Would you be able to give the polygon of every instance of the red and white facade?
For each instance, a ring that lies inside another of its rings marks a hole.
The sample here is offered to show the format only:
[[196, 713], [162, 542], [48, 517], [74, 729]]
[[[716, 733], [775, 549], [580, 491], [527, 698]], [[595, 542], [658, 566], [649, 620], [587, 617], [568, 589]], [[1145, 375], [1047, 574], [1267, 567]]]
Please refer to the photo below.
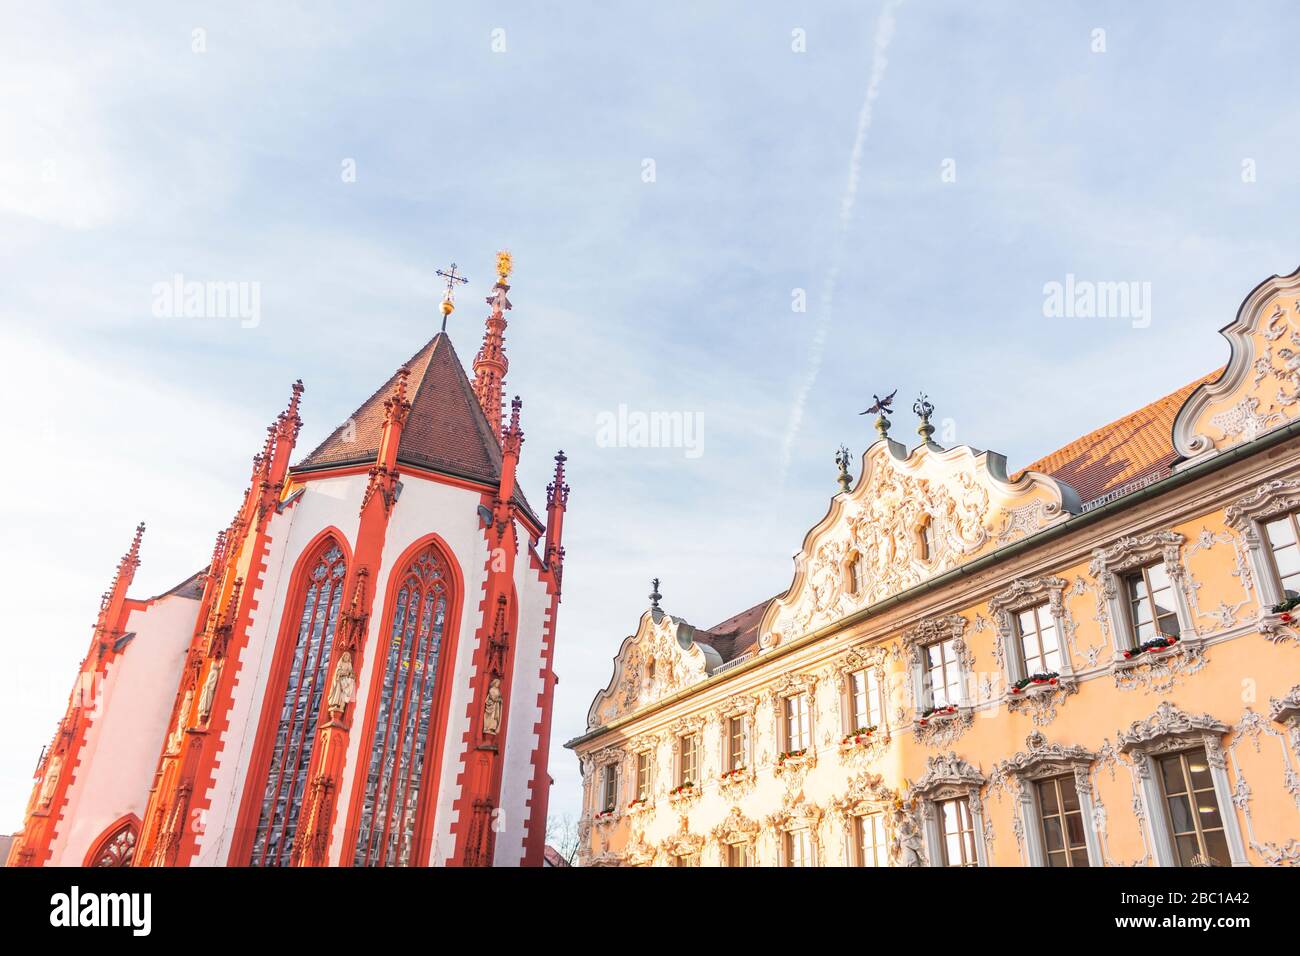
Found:
[[523, 441], [518, 398], [502, 414], [509, 256], [502, 256], [472, 383], [444, 331], [431, 339], [320, 446], [292, 467], [302, 385], [269, 429], [238, 513], [219, 537], [209, 566], [170, 592], [145, 601], [126, 597], [139, 560], [141, 526], [105, 599], [65, 716], [40, 760], [25, 822], [10, 852], [8, 865], [543, 865], [554, 644], [563, 560], [562, 526], [568, 495], [561, 452], [542, 514], [533, 509], [514, 479]]

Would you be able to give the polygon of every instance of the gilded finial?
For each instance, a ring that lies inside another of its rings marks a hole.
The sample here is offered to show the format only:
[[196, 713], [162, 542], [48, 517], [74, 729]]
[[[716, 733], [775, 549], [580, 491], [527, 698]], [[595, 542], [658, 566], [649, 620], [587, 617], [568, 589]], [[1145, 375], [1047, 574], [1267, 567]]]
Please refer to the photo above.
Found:
[[452, 262], [449, 270], [437, 269], [436, 274], [444, 279], [446, 288], [440, 306], [440, 310], [443, 316], [442, 331], [446, 330], [446, 320], [454, 310], [454, 290], [457, 283], [464, 284], [468, 282], [467, 278], [457, 274], [457, 264]]
[[497, 254], [497, 271], [499, 282], [504, 283], [512, 272], [513, 262], [511, 253], [502, 249]]
[[913, 406], [913, 410], [920, 420], [917, 431], [924, 444], [930, 444], [932, 436], [935, 430], [929, 421], [935, 408], [928, 400], [928, 396], [922, 392]]

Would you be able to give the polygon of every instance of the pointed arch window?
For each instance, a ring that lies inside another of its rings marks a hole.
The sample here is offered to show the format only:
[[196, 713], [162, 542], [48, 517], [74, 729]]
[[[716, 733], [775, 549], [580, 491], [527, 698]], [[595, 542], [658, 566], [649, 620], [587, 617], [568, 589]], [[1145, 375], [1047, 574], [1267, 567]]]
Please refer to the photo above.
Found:
[[374, 730], [370, 745], [354, 864], [358, 866], [406, 866], [415, 863], [425, 769], [439, 660], [446, 628], [449, 600], [450, 576], [440, 552], [432, 544], [419, 553], [403, 575], [390, 624], [387, 654], [381, 659], [383, 672]]
[[281, 708], [250, 861], [253, 866], [288, 866], [306, 786], [315, 736], [315, 724], [319, 718], [346, 573], [346, 558], [336, 542], [325, 542], [311, 567], [301, 605], [298, 627]]
[[120, 867], [128, 867], [132, 865], [138, 834], [138, 823], [133, 820], [127, 820], [107, 835], [92, 853], [89, 865], [95, 867], [115, 868]]

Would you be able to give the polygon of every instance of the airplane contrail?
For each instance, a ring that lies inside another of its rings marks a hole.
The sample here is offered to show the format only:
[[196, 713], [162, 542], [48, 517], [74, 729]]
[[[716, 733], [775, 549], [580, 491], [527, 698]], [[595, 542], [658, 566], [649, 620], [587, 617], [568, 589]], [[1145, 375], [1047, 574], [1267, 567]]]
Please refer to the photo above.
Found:
[[780, 460], [780, 483], [783, 488], [792, 455], [793, 444], [800, 429], [807, 399], [820, 372], [832, 315], [834, 295], [839, 276], [848, 231], [851, 224], [859, 186], [862, 160], [867, 136], [872, 124], [874, 107], [888, 64], [887, 53], [896, 26], [895, 13], [903, 0], [886, 0], [877, 20], [873, 40], [873, 59], [870, 77], [858, 116], [855, 140], [850, 154], [848, 178], [840, 206], [839, 216], [830, 265], [824, 278], [819, 301], [819, 316], [810, 348], [807, 368], [795, 396], [782, 446]]

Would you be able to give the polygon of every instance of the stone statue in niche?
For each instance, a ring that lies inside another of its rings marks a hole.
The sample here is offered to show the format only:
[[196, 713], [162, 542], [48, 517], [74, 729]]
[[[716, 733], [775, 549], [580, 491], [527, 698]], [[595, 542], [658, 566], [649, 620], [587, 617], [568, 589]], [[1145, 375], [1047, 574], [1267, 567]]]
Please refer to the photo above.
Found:
[[332, 712], [341, 713], [347, 705], [355, 700], [356, 681], [351, 652], [346, 649], [341, 655], [335, 669], [327, 700], [328, 709]]
[[55, 754], [49, 759], [43, 778], [39, 800], [42, 807], [48, 807], [53, 799], [55, 790], [57, 786], [62, 767], [63, 759], [61, 755]]
[[177, 714], [175, 726], [172, 733], [168, 739], [167, 750], [172, 753], [179, 752], [182, 745], [187, 720], [193, 704], [194, 696], [193, 688], [186, 690], [181, 706]]
[[484, 734], [494, 735], [498, 733], [501, 721], [502, 707], [501, 680], [494, 677], [490, 683], [484, 704], [483, 729]]
[[922, 851], [923, 842], [915, 824], [905, 816], [899, 823], [899, 831], [900, 861], [903, 867], [919, 867], [924, 865]]
[[199, 697], [199, 719], [201, 723], [206, 725], [210, 718], [214, 704], [215, 693], [221, 670], [221, 661], [214, 661], [209, 670]]

